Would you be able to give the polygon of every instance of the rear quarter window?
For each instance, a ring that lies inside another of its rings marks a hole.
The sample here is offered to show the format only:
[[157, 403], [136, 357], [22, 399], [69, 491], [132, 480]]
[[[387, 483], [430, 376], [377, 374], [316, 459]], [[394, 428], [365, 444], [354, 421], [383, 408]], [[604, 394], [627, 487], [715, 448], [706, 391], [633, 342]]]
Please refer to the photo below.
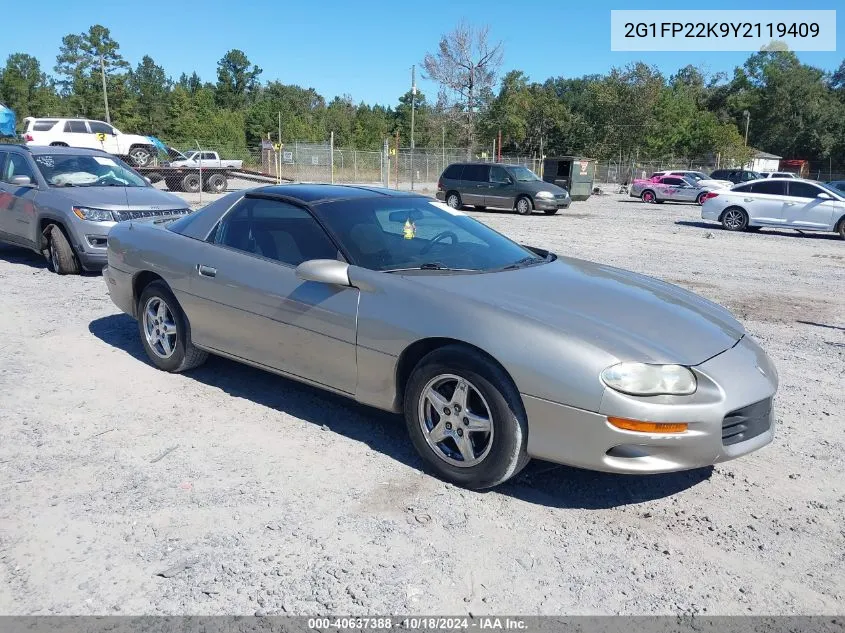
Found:
[[477, 182], [487, 182], [489, 179], [489, 165], [474, 165], [465, 165], [463, 172], [463, 180]]
[[460, 180], [463, 169], [463, 165], [455, 164], [456, 165], [451, 165], [443, 172], [443, 177], [449, 179]]
[[30, 128], [26, 131], [48, 131], [52, 129], [58, 122], [58, 120], [36, 120], [30, 122]]

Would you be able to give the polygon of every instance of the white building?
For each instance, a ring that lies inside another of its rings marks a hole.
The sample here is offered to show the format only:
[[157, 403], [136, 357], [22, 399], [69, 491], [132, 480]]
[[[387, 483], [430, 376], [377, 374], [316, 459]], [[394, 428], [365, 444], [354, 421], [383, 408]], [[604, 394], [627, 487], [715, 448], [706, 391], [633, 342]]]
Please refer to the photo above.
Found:
[[778, 171], [780, 162], [782, 157], [764, 152], [758, 151], [754, 154], [750, 168], [753, 171], [761, 172], [772, 171]]

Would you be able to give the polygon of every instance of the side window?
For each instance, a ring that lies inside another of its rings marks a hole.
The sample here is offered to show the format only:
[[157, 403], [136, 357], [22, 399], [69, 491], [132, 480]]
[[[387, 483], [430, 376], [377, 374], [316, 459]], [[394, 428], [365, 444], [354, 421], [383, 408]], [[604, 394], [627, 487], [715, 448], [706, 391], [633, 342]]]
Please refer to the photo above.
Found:
[[477, 182], [489, 182], [489, 165], [465, 165], [463, 172], [463, 180]]
[[845, 192], [845, 182], [839, 182], [834, 185], [834, 186], [837, 190]]
[[811, 198], [815, 198], [822, 190], [808, 183], [798, 181], [788, 182], [788, 195], [794, 197]]
[[7, 152], [0, 151], [0, 181], [5, 180], [5, 164], [8, 154]]
[[215, 231], [214, 241], [218, 244], [294, 266], [311, 259], [337, 259], [338, 250], [320, 225], [305, 209], [284, 202], [259, 198], [245, 198], [225, 217]]
[[497, 166], [491, 166], [490, 171], [490, 182], [495, 183], [502, 184], [506, 184], [510, 181], [510, 177], [504, 168]]
[[443, 176], [444, 178], [456, 180], [460, 180], [462, 176], [463, 166], [462, 164], [452, 164], [444, 171]]
[[786, 187], [784, 182], [773, 180], [764, 180], [766, 181], [759, 182], [752, 185], [748, 185], [754, 193], [774, 195], [786, 195]]
[[686, 183], [681, 178], [673, 177], [666, 177], [662, 179], [662, 183], [668, 185], [680, 186]]
[[36, 120], [31, 123], [31, 129], [28, 131], [49, 131], [57, 124], [58, 120]]
[[215, 158], [216, 157], [212, 153], [208, 152], [204, 152], [201, 156], [201, 160], [214, 160]]
[[101, 122], [91, 121], [90, 120], [89, 125], [91, 133], [102, 133], [110, 135], [115, 135], [114, 129], [109, 125]]
[[742, 185], [740, 186], [735, 186], [731, 188], [731, 191], [738, 192], [751, 192], [752, 190], [752, 186], [750, 185]]
[[88, 130], [85, 121], [77, 120], [70, 120], [65, 123], [64, 132], [69, 133], [88, 133]]
[[16, 176], [28, 176], [35, 183], [35, 176], [33, 171], [25, 157], [19, 154], [13, 153], [9, 153], [3, 174], [3, 180], [6, 182], [11, 182], [12, 178]]

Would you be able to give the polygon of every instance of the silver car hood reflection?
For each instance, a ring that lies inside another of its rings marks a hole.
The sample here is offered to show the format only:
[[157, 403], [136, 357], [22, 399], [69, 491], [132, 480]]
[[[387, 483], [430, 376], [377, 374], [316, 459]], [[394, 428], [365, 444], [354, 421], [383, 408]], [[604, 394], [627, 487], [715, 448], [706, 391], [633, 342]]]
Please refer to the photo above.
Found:
[[620, 360], [697, 365], [732, 347], [744, 334], [744, 328], [726, 309], [686, 290], [653, 278], [609, 266], [572, 258], [559, 258], [553, 262], [498, 273], [480, 274], [432, 274], [407, 276], [408, 281], [453, 294], [457, 300], [482, 303], [499, 310], [505, 310], [539, 322], [564, 334], [575, 336], [617, 356]]

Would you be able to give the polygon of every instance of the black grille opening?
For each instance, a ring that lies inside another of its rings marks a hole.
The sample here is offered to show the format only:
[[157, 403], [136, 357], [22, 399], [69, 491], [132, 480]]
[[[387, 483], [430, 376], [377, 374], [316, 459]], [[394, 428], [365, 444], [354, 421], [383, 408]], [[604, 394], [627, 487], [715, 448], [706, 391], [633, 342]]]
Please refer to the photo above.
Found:
[[731, 412], [723, 419], [722, 430], [722, 441], [725, 446], [736, 444], [751, 439], [764, 433], [771, 427], [772, 409], [772, 398], [766, 399]]
[[178, 216], [190, 214], [190, 209], [172, 209], [170, 210], [120, 210], [112, 212], [117, 222], [124, 221], [133, 219], [168, 216]]

